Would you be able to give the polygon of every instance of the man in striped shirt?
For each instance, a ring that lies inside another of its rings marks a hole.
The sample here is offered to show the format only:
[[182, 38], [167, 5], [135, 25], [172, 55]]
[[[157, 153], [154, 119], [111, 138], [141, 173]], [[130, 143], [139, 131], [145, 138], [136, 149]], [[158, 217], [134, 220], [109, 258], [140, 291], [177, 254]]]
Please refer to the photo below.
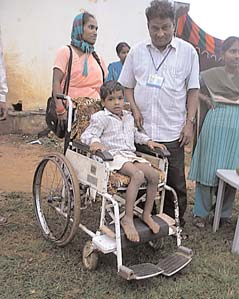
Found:
[[[120, 76], [119, 81], [125, 88], [125, 94], [126, 98], [130, 103], [134, 118], [136, 123], [139, 128], [143, 128], [149, 137], [153, 140], [159, 142], [164, 143], [171, 153], [169, 158], [168, 185], [174, 188], [178, 196], [181, 227], [185, 222], [183, 217], [186, 209], [187, 204], [186, 185], [184, 167], [184, 145], [188, 144], [191, 140], [193, 135], [193, 126], [197, 107], [199, 83], [199, 69], [198, 56], [195, 49], [188, 43], [178, 38], [174, 37], [175, 26], [174, 21], [174, 10], [170, 2], [156, 0], [151, 2], [150, 6], [146, 10], [146, 14], [148, 25], [150, 40], [141, 42], [132, 48], [127, 56]], [[174, 217], [174, 207], [172, 195], [167, 191], [164, 210], [170, 217]]]

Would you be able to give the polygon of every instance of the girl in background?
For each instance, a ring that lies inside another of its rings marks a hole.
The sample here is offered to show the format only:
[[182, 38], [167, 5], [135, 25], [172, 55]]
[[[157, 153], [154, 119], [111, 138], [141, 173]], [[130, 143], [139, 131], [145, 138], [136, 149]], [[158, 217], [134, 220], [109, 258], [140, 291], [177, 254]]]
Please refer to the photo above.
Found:
[[106, 79], [106, 81], [114, 80], [117, 81], [121, 72], [124, 62], [128, 53], [130, 49], [130, 46], [125, 42], [120, 42], [116, 47], [116, 51], [118, 56], [120, 60], [115, 62], [110, 63], [108, 67], [108, 75]]

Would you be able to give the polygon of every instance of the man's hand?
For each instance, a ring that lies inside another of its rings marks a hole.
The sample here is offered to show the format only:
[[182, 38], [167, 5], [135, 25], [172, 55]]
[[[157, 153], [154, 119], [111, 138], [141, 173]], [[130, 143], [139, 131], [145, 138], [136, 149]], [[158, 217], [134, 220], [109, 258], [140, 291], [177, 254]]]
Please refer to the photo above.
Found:
[[165, 145], [163, 144], [158, 143], [151, 140], [150, 139], [147, 143], [147, 145], [150, 149], [154, 150], [155, 148], [159, 148], [163, 150], [163, 149], [167, 149]]
[[0, 121], [6, 120], [7, 116], [7, 107], [6, 102], [0, 102], [0, 109], [1, 113], [0, 117]]
[[132, 112], [134, 119], [136, 125], [139, 130], [142, 130], [143, 128], [143, 117], [138, 108], [136, 106], [132, 111]]
[[185, 145], [189, 144], [192, 139], [193, 135], [193, 124], [191, 122], [187, 121], [180, 134], [179, 143], [180, 141], [180, 147], [184, 146]]
[[90, 146], [90, 150], [94, 155], [97, 150], [102, 150], [100, 151], [106, 150], [106, 147], [102, 144], [98, 142], [93, 142]]

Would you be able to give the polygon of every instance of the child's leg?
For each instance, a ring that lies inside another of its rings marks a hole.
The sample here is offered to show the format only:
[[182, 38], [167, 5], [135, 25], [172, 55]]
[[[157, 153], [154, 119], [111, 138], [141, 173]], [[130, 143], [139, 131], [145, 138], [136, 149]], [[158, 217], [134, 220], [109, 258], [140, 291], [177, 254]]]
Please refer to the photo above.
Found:
[[142, 218], [143, 220], [149, 227], [153, 232], [154, 233], [158, 233], [160, 229], [160, 226], [152, 219], [151, 214], [153, 207], [153, 206], [157, 191], [157, 187], [159, 182], [159, 176], [156, 170], [146, 163], [135, 163], [135, 165], [138, 169], [142, 170], [147, 181], [147, 188], [146, 201]]
[[133, 220], [133, 211], [134, 203], [136, 199], [138, 192], [139, 187], [141, 186], [144, 181], [144, 174], [140, 169], [136, 168], [134, 164], [130, 162], [126, 162], [120, 170], [119, 172], [130, 177], [130, 182], [127, 189], [126, 194], [125, 216], [121, 219], [121, 224], [126, 235], [128, 239], [135, 242], [139, 242], [139, 235], [134, 225]]

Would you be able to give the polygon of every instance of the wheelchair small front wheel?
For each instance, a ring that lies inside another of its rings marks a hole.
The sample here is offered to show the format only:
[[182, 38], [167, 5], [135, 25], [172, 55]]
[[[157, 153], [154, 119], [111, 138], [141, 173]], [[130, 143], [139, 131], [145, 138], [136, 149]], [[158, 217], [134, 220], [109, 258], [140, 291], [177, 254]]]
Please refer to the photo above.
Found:
[[63, 246], [69, 243], [75, 235], [80, 223], [80, 199], [79, 184], [73, 169], [70, 163], [65, 156], [59, 153], [54, 153], [45, 157], [39, 164], [35, 172], [33, 184], [33, 200], [36, 216], [40, 227], [44, 237], [50, 240], [59, 246]]
[[92, 270], [96, 269], [96, 268], [98, 264], [98, 255], [94, 250], [92, 245], [92, 241], [87, 241], [83, 249], [82, 258], [83, 265], [86, 270]]

